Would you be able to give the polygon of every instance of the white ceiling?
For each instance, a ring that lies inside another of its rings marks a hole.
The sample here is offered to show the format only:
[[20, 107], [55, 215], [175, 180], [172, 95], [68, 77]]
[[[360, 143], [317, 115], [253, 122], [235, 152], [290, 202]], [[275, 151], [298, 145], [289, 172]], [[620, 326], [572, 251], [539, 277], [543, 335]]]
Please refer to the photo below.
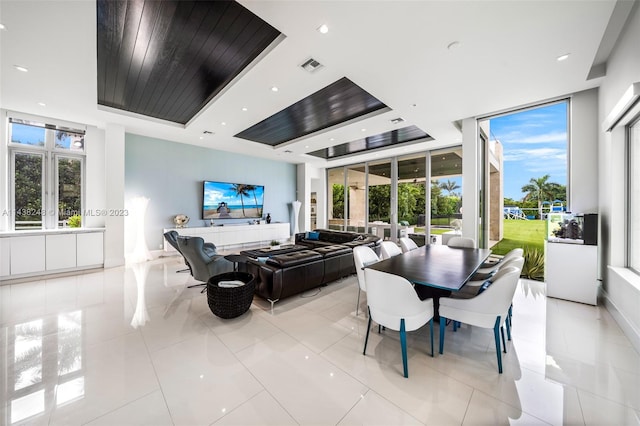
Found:
[[[383, 156], [458, 144], [462, 136], [453, 123], [464, 118], [479, 116], [561, 96], [598, 86], [601, 79], [587, 79], [616, 3], [612, 0], [600, 1], [480, 1], [239, 1], [245, 6], [287, 36], [185, 127], [98, 110], [96, 99], [96, 1], [43, 1], [1, 0], [0, 21], [7, 29], [0, 31], [0, 108], [104, 127], [108, 123], [123, 124], [128, 132], [295, 163], [310, 161], [322, 165], [327, 163], [303, 153], [413, 124], [435, 137], [435, 141], [387, 150]], [[388, 105], [393, 110], [276, 148], [232, 137], [237, 133], [344, 76], [348, 78]], [[311, 56], [325, 66], [311, 75], [298, 66]], [[324, 22], [331, 30], [324, 35], [315, 30]], [[400, 125], [392, 125], [389, 120], [399, 116], [407, 120]], [[351, 158], [330, 162], [335, 165], [356, 161]], [[29, 67], [26, 74], [15, 69], [14, 64]], [[567, 61], [557, 62], [557, 56], [571, 53]], [[215, 132], [201, 140], [203, 130]], [[459, 42], [458, 48], [447, 49], [452, 42]], [[269, 89], [274, 85], [281, 89], [274, 93]]]

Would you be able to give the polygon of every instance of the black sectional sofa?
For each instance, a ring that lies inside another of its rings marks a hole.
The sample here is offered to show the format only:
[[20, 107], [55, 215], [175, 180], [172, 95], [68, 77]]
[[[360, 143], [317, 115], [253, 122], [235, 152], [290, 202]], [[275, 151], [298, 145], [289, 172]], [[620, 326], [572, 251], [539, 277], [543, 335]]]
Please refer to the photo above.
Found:
[[[295, 245], [274, 251], [269, 249], [249, 250], [240, 252], [249, 258], [243, 268], [256, 276], [256, 294], [272, 302], [297, 294], [355, 273], [352, 249], [357, 245], [368, 245], [378, 253], [381, 239], [375, 235], [325, 230], [317, 230], [312, 233], [297, 234]], [[266, 261], [258, 261], [257, 258], [267, 258]]]

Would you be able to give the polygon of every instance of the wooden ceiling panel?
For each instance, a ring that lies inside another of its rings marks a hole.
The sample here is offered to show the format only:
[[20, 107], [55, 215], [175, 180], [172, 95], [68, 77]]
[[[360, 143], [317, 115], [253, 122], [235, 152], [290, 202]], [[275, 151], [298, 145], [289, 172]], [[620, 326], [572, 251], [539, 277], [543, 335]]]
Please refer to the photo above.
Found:
[[97, 49], [98, 79], [97, 84], [98, 104], [169, 121], [185, 124], [194, 116], [280, 35], [278, 31], [235, 1], [123, 0], [97, 0]]
[[318, 157], [330, 160], [339, 157], [372, 150], [404, 143], [422, 140], [424, 141], [433, 140], [431, 136], [416, 126], [413, 125], [391, 131], [342, 144], [311, 152], [309, 154]]
[[302, 137], [387, 107], [386, 105], [351, 81], [345, 77], [339, 80], [241, 132], [234, 136], [273, 146]]

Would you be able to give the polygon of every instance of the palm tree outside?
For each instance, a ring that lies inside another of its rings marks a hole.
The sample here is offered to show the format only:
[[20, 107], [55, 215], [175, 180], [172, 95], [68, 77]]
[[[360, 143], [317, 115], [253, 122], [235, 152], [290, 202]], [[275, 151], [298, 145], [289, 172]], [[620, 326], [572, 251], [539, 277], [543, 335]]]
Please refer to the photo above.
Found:
[[454, 181], [448, 180], [445, 182], [440, 183], [440, 186], [442, 189], [447, 191], [449, 195], [455, 195], [454, 192], [456, 189], [460, 189], [461, 187]]
[[543, 218], [542, 203], [547, 200], [553, 200], [553, 197], [556, 191], [557, 183], [547, 182], [551, 175], [547, 174], [539, 178], [531, 178], [528, 184], [524, 185], [521, 191], [527, 193], [523, 199], [523, 201], [537, 201], [539, 216], [540, 220]]

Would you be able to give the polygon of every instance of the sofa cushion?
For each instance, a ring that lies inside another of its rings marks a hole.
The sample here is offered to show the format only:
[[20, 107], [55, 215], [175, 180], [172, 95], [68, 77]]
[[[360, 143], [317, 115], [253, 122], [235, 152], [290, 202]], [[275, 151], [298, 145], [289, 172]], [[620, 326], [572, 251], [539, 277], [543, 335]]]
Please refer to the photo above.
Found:
[[341, 245], [329, 245], [331, 246], [318, 247], [313, 249], [313, 251], [320, 253], [324, 258], [328, 258], [351, 253], [352, 249], [348, 247]]
[[309, 250], [299, 250], [301, 251], [292, 252], [278, 255], [270, 257], [266, 264], [280, 267], [281, 268], [291, 267], [316, 260], [321, 260], [323, 256], [315, 251]]
[[247, 256], [251, 258], [266, 257], [270, 257], [286, 253], [307, 249], [307, 247], [300, 245], [293, 245], [289, 246], [285, 246], [277, 250], [272, 250], [269, 248], [265, 248], [250, 250], [244, 250], [240, 252], [243, 255]]

